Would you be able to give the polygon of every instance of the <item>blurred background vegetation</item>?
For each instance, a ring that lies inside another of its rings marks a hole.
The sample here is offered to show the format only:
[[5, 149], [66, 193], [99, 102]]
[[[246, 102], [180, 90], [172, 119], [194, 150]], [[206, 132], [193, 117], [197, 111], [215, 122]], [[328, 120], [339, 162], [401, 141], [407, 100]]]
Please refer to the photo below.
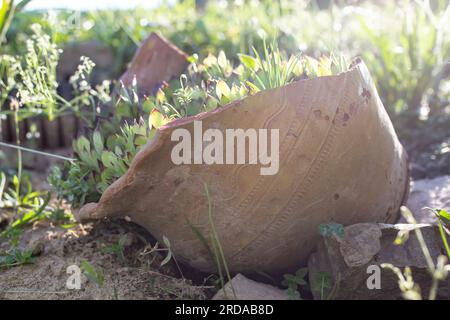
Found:
[[65, 68], [74, 68], [79, 62], [73, 56], [94, 52], [101, 55], [97, 60], [106, 61], [103, 65], [98, 63], [94, 79], [98, 82], [104, 79], [117, 79], [125, 70], [140, 42], [153, 31], [159, 32], [190, 55], [195, 54], [204, 59], [210, 52], [216, 55], [223, 49], [227, 57], [237, 57], [238, 53], [252, 53], [252, 47], [262, 51], [263, 39], [277, 42], [281, 50], [289, 54], [301, 52], [317, 57], [331, 52], [343, 54], [349, 59], [360, 55], [364, 59], [375, 81], [381, 98], [390, 115], [399, 136], [406, 147], [413, 162], [412, 171], [414, 178], [450, 173], [450, 11], [449, 0], [393, 0], [366, 1], [360, 0], [280, 0], [276, 1], [258, 0], [181, 0], [176, 1], [163, 1], [152, 9], [137, 8], [116, 10], [75, 11], [71, 10], [17, 10], [6, 35], [7, 40], [0, 48], [0, 54], [20, 55], [25, 53], [27, 40], [31, 33], [30, 26], [34, 23], [42, 24], [43, 29], [64, 52], [59, 63], [59, 81], [64, 81]]

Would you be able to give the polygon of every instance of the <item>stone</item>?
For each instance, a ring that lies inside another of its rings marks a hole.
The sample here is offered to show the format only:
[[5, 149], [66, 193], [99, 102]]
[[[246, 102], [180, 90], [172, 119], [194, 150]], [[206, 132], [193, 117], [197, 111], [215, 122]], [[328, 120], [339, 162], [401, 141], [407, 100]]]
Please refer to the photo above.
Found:
[[173, 78], [180, 76], [188, 65], [187, 55], [163, 37], [155, 33], [151, 33], [149, 37], [144, 40], [136, 52], [129, 67], [119, 80], [126, 86], [131, 86], [135, 77], [139, 93], [149, 96], [153, 94], [155, 87], [165, 81], [169, 81]]
[[43, 252], [44, 254], [45, 248], [45, 244], [42, 242], [36, 242], [35, 244], [34, 242], [32, 249], [31, 248], [32, 255], [33, 257], [40, 256]]
[[257, 282], [253, 280], [247, 278], [241, 274], [237, 274], [231, 281], [225, 284], [224, 288], [220, 289], [214, 296], [211, 300], [227, 300], [225, 299], [234, 300], [288, 300], [287, 294], [282, 290], [276, 287], [266, 284]]
[[[414, 280], [420, 285], [423, 297], [427, 296], [431, 281], [431, 277], [427, 270], [427, 264], [414, 232], [414, 228], [420, 228], [431, 255], [435, 263], [438, 256], [445, 254], [444, 248], [437, 227], [425, 224], [414, 225], [408, 224], [398, 224], [394, 225], [369, 223], [360, 223], [345, 227], [343, 239], [337, 236], [325, 237], [319, 242], [317, 251], [310, 256], [308, 263], [309, 279], [314, 299], [349, 299], [354, 300], [378, 299], [383, 300], [398, 299], [402, 297], [398, 284], [398, 279], [391, 270], [381, 268], [381, 264], [388, 263], [403, 270], [407, 266], [411, 267]], [[409, 239], [401, 245], [393, 244], [399, 230], [409, 230]], [[440, 295], [449, 297], [450, 281], [440, 283]], [[369, 288], [372, 283], [371, 275], [379, 274], [379, 286]], [[324, 288], [323, 293], [320, 288]]]
[[[98, 203], [89, 203], [75, 213], [77, 220], [129, 216], [132, 221], [144, 227], [161, 243], [165, 236], [170, 242], [172, 251], [179, 261], [206, 272], [216, 272], [216, 266], [210, 254], [214, 239], [211, 233], [208, 198], [205, 193], [206, 182], [212, 204], [213, 221], [230, 273], [250, 273], [256, 270], [274, 275], [287, 273], [305, 264], [320, 238], [317, 232], [319, 225], [332, 221], [344, 225], [366, 222], [379, 222], [394, 223], [398, 218], [398, 212], [407, 195], [409, 183], [406, 154], [396, 135], [391, 122], [379, 98], [365, 64], [360, 60], [349, 71], [333, 76], [296, 81], [280, 88], [262, 91], [213, 110], [191, 117], [175, 120], [159, 128], [154, 136], [135, 157], [126, 173], [106, 189]], [[175, 135], [182, 132], [194, 137], [197, 122], [202, 122], [202, 130], [220, 130], [222, 134], [233, 129], [254, 130], [267, 135], [267, 129], [277, 131], [278, 153], [279, 159], [278, 174], [262, 176], [261, 168], [268, 169], [267, 165], [243, 163], [225, 164], [199, 164], [189, 156], [190, 163], [176, 164], [171, 154], [179, 143]]]
[[[418, 223], [436, 224], [437, 220], [434, 214], [429, 210], [423, 209], [426, 207], [437, 209], [444, 209], [450, 212], [450, 175], [444, 175], [444, 176], [428, 179], [413, 181], [406, 206], [411, 210], [415, 218]], [[402, 216], [399, 223], [405, 223], [406, 221]]]

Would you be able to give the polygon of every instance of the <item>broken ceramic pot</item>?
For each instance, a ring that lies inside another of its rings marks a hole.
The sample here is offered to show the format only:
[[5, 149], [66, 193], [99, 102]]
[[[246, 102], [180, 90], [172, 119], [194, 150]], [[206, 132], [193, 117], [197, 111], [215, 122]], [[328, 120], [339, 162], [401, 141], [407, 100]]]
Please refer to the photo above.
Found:
[[154, 94], [155, 88], [163, 82], [179, 77], [188, 65], [188, 56], [173, 44], [157, 33], [151, 33], [141, 44], [135, 54], [126, 72], [121, 76], [120, 81], [127, 87], [133, 85], [134, 78], [140, 94], [149, 96]]
[[[400, 205], [404, 202], [408, 188], [407, 157], [381, 102], [365, 64], [359, 60], [346, 72], [337, 75], [297, 81], [279, 88], [263, 91], [209, 112], [171, 122], [158, 130], [154, 138], [138, 153], [126, 174], [109, 187], [98, 202], [85, 205], [77, 215], [78, 219], [125, 216], [143, 226], [161, 241], [164, 236], [170, 240], [172, 253], [180, 260], [198, 269], [211, 272], [217, 270], [211, 253], [213, 239], [220, 241], [228, 267], [232, 272], [261, 271], [274, 273], [292, 270], [305, 263], [319, 239], [318, 225], [332, 221], [345, 225], [361, 222], [393, 222], [397, 219]], [[182, 129], [193, 137], [195, 121], [201, 122], [203, 130], [217, 129], [224, 133], [229, 129], [279, 130], [279, 164], [277, 174], [261, 175], [261, 164], [174, 164], [172, 154], [179, 141], [172, 141], [172, 135]], [[208, 186], [212, 207], [210, 218], [204, 184]], [[212, 225], [217, 232], [217, 238], [212, 237]]]

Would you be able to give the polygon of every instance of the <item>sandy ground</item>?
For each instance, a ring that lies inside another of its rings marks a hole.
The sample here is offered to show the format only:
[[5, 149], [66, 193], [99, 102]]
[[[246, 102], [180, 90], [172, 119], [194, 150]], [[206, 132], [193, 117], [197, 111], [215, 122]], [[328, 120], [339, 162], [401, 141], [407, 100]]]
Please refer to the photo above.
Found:
[[[156, 241], [143, 228], [123, 220], [98, 221], [94, 223], [82, 224], [66, 229], [44, 220], [24, 229], [18, 247], [22, 249], [34, 250], [33, 263], [9, 268], [0, 268], [0, 299], [203, 299], [211, 297], [213, 293], [213, 286], [204, 284], [207, 276], [181, 266], [183, 275], [182, 275], [173, 259], [161, 268], [161, 263], [168, 252], [155, 250]], [[44, 191], [50, 188], [46, 180], [52, 166], [62, 162], [54, 159], [39, 162], [42, 158], [31, 155], [25, 164], [30, 162], [35, 169], [29, 172], [34, 189]], [[66, 284], [71, 274], [67, 274], [67, 268], [73, 264], [81, 268], [81, 289], [68, 290]], [[99, 285], [86, 277], [81, 264], [86, 260], [104, 279], [103, 284]], [[126, 237], [126, 242], [123, 248], [124, 259], [113, 253], [107, 251], [112, 246], [117, 245], [122, 237]], [[0, 210], [0, 233], [8, 226], [8, 212]], [[13, 164], [15, 152], [2, 152], [4, 164]], [[10, 241], [0, 241], [0, 256], [11, 248]], [[55, 153], [66, 155], [71, 153], [70, 149], [62, 149]]]
[[[174, 262], [161, 267], [161, 262], [165, 256], [165, 252], [155, 252], [146, 233], [141, 230], [138, 226], [121, 221], [114, 221], [91, 224], [77, 225], [70, 229], [54, 226], [48, 222], [40, 222], [25, 230], [18, 247], [33, 250], [34, 254], [33, 263], [0, 270], [0, 299], [203, 299], [211, 295], [209, 286], [193, 285], [191, 281], [180, 277]], [[72, 265], [82, 267], [82, 261], [88, 261], [98, 274], [103, 274], [104, 280], [102, 285], [97, 284], [85, 276], [83, 269], [81, 275], [81, 288], [71, 290], [67, 288], [66, 284], [70, 276], [67, 272], [67, 268]], [[119, 258], [116, 254], [107, 252], [107, 248], [117, 244], [122, 237], [126, 237], [126, 242], [123, 248], [125, 260]], [[1, 252], [8, 250], [8, 244], [4, 242], [0, 247]]]

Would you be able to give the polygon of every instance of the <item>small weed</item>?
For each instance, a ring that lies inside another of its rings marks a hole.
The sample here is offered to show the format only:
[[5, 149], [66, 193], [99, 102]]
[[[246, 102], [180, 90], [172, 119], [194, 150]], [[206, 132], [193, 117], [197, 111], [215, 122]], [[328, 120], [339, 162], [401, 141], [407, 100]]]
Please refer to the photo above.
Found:
[[164, 248], [160, 248], [158, 241], [153, 247], [146, 248], [142, 254], [143, 256], [150, 255], [152, 256], [152, 258], [147, 265], [151, 265], [156, 259], [160, 257], [160, 253], [163, 252], [165, 253], [165, 257], [163, 259], [160, 264], [161, 267], [167, 264], [172, 260], [174, 261], [177, 268], [182, 278], [184, 279], [184, 276], [181, 269], [179, 264], [173, 252], [172, 252], [170, 240], [165, 236], [163, 234], [163, 242]]
[[127, 235], [123, 235], [119, 240], [118, 243], [102, 249], [102, 252], [115, 255], [119, 260], [119, 262], [123, 265], [127, 265], [127, 260], [124, 253], [124, 246], [127, 240]]
[[[227, 280], [230, 284], [233, 295], [236, 299], [236, 293], [233, 286], [231, 282], [232, 278], [228, 268], [227, 262], [214, 224], [212, 214], [212, 201], [210, 196], [208, 187], [206, 183], [204, 183], [204, 188], [208, 203], [208, 215], [211, 231], [211, 235], [212, 239], [211, 240], [215, 259], [222, 287], [223, 289], [225, 285], [225, 278], [224, 273], [226, 274]], [[224, 291], [225, 298], [227, 295], [225, 289]]]
[[49, 206], [51, 196], [50, 193], [42, 193], [33, 190], [32, 186], [27, 177], [25, 179], [25, 184], [22, 183], [22, 190], [19, 190], [19, 179], [15, 175], [12, 180], [12, 187], [5, 190], [8, 182], [5, 174], [2, 172], [0, 176], [0, 208], [11, 210], [14, 209], [14, 213], [12, 221], [5, 230], [0, 233], [0, 240], [9, 239], [14, 248], [19, 241], [24, 227], [41, 220], [47, 220], [53, 223], [60, 223], [64, 228], [69, 228], [73, 226], [73, 215], [60, 207], [60, 202], [55, 206]]
[[30, 188], [28, 195], [27, 194], [22, 197], [15, 196], [17, 191], [11, 189], [9, 193], [3, 193], [4, 197], [2, 203], [6, 206], [13, 205], [11, 206], [16, 206], [16, 217], [3, 232], [0, 233], [0, 240], [7, 238], [12, 240], [13, 244], [19, 241], [21, 233], [20, 229], [25, 225], [29, 225], [37, 221], [45, 218], [49, 211], [47, 211], [47, 207], [50, 200], [50, 196], [48, 193], [43, 199], [39, 193], [32, 192]]
[[448, 227], [450, 223], [450, 215], [446, 210], [440, 209], [436, 209], [428, 208], [428, 207], [424, 209], [426, 209], [434, 213], [437, 219], [439, 229], [442, 242], [444, 246], [446, 253], [448, 259], [450, 260], [450, 247], [448, 243], [447, 236], [450, 236], [450, 232], [448, 231]]
[[300, 300], [301, 298], [299, 291], [298, 292], [299, 287], [306, 287], [306, 289], [308, 285], [305, 279], [307, 272], [308, 274], [308, 269], [306, 268], [300, 268], [294, 275], [290, 274], [285, 274], [282, 283], [283, 286], [287, 287], [286, 292], [288, 296], [289, 299], [294, 300]]
[[333, 281], [333, 278], [331, 274], [327, 272], [319, 272], [314, 275], [312, 280], [311, 287], [312, 290], [320, 293], [320, 300], [332, 300], [336, 295], [338, 291], [340, 282], [340, 276], [337, 277], [336, 281]]
[[164, 236], [163, 237], [163, 242], [164, 244], [167, 249], [167, 254], [163, 261], [161, 262], [161, 266], [163, 266], [169, 262], [172, 258], [172, 254], [170, 242], [168, 238]]
[[256, 86], [260, 90], [267, 90], [267, 89], [280, 87], [292, 81], [295, 77], [295, 72], [299, 62], [298, 58], [292, 55], [287, 61], [282, 55], [278, 47], [273, 44], [269, 47], [264, 43], [264, 58], [263, 60], [255, 48], [253, 50], [256, 58], [245, 55], [240, 55], [240, 60], [251, 73], [254, 78], [253, 83], [247, 80], [247, 83], [251, 83], [252, 87]]
[[163, 261], [161, 262], [161, 266], [165, 265], [166, 264], [172, 259], [173, 259], [182, 278], [184, 279], [184, 276], [176, 258], [171, 249], [171, 245], [169, 239], [165, 236], [163, 236], [163, 241], [164, 245], [166, 248], [167, 254]]
[[4, 255], [0, 255], [0, 268], [8, 268], [21, 265], [29, 264], [33, 263], [32, 252], [31, 250], [21, 250], [17, 248], [14, 248], [8, 252]]
[[6, 40], [6, 34], [11, 24], [13, 18], [15, 14], [21, 11], [31, 0], [22, 0], [15, 3], [12, 1], [2, 1], [0, 8], [0, 45], [3, 45]]
[[88, 261], [84, 260], [82, 263], [82, 267], [86, 276], [88, 279], [99, 287], [102, 287], [104, 283], [104, 276], [102, 271], [100, 270], [96, 271], [94, 268]]
[[[439, 282], [444, 281], [447, 277], [450, 270], [450, 265], [446, 263], [449, 261], [446, 256], [442, 255], [438, 257], [436, 263], [433, 261], [428, 248], [421, 231], [417, 226], [417, 223], [413, 215], [409, 209], [403, 206], [401, 209], [402, 214], [408, 223], [414, 225], [414, 232], [426, 261], [428, 271], [432, 279], [432, 282], [428, 297], [429, 300], [435, 300], [437, 296], [438, 290]], [[398, 267], [388, 263], [385, 263], [380, 266], [390, 270], [397, 276], [400, 290], [401, 290], [405, 299], [416, 300], [421, 300], [422, 296], [420, 288], [413, 278], [411, 268], [405, 267], [403, 274]], [[437, 215], [439, 219], [447, 219], [448, 215], [444, 210], [433, 210]], [[396, 238], [396, 244], [401, 244], [409, 238], [402, 234]], [[443, 239], [445, 245], [447, 242], [445, 234], [441, 231], [442, 241]], [[441, 222], [439, 220], [441, 230], [443, 230]], [[398, 240], [397, 239], [402, 239], [402, 241]], [[448, 248], [448, 243], [446, 249]]]
[[73, 146], [75, 154], [78, 160], [65, 163], [65, 173], [58, 166], [54, 168], [48, 180], [60, 198], [63, 198], [76, 207], [80, 206], [86, 202], [97, 201], [108, 186], [126, 172], [134, 157], [140, 149], [152, 136], [154, 132], [145, 120], [141, 119], [142, 120], [131, 125], [127, 124], [120, 128], [120, 133], [109, 135], [107, 139], [98, 131], [95, 131], [91, 140], [82, 137], [75, 141]]

